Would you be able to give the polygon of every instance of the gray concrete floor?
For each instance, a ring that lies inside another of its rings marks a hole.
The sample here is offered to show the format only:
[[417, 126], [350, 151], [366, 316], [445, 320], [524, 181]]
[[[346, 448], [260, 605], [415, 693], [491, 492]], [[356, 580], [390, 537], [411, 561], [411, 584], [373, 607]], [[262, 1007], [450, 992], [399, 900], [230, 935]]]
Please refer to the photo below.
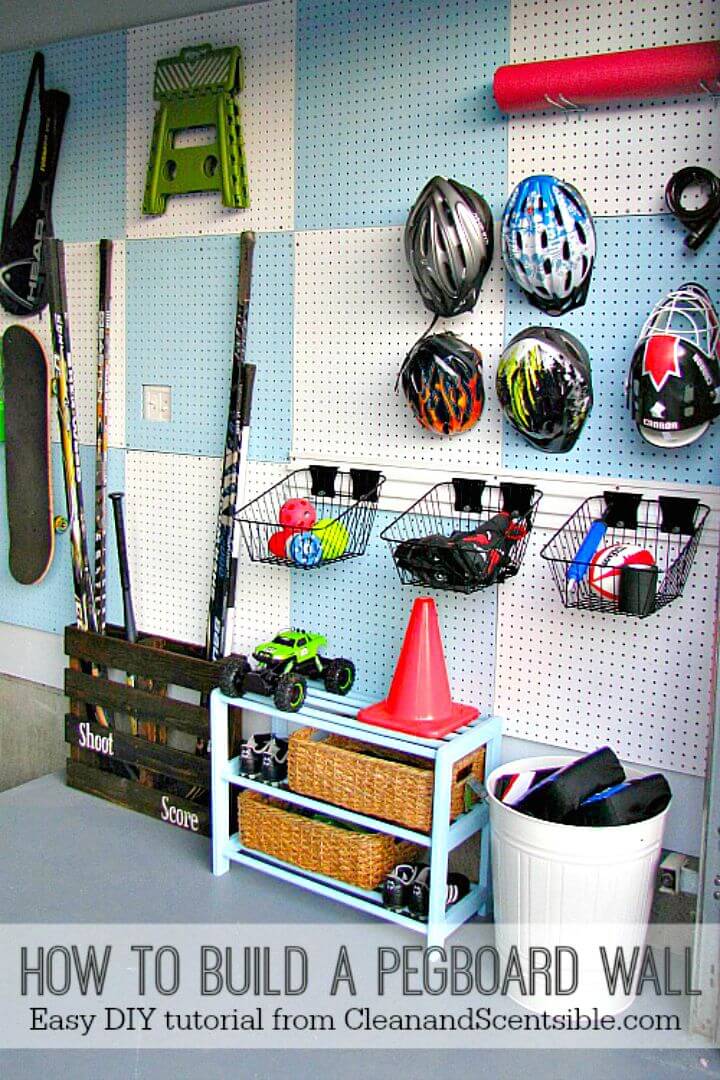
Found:
[[67, 707], [66, 699], [60, 690], [7, 675], [0, 675], [0, 792], [61, 768], [66, 758], [63, 718]]
[[232, 1051], [205, 1053], [200, 1051], [125, 1053], [66, 1052], [56, 1055], [31, 1053], [0, 1056], [0, 1064], [9, 1080], [150, 1080], [263, 1080], [329, 1080], [437, 1080], [451, 1076], [464, 1080], [529, 1080], [576, 1080], [585, 1076], [611, 1080], [712, 1080], [720, 1075], [717, 1059], [703, 1066], [698, 1055], [681, 1052], [660, 1055], [644, 1052], [574, 1050], [560, 1055], [552, 1051], [488, 1051], [469, 1053], [458, 1051], [427, 1052], [422, 1054], [369, 1051], [328, 1051], [324, 1053], [293, 1051], [291, 1068], [286, 1053], [275, 1051], [242, 1053]]
[[[26, 921], [30, 912], [36, 922], [96, 922], [99, 908], [107, 922], [197, 921], [200, 912], [204, 922], [265, 922], [308, 923], [318, 921], [318, 901], [312, 895], [241, 868], [209, 884], [207, 841], [66, 788], [61, 774], [54, 774], [0, 794], [0, 911], [5, 922]], [[482, 1075], [501, 1080], [576, 1080], [578, 1075], [602, 1076], [604, 1080], [646, 1080], [720, 1077], [720, 1053], [713, 1051], [500, 1051], [379, 1052], [292, 1051], [292, 1079], [347, 1080], [428, 1080], [452, 1073], [464, 1078]], [[288, 1054], [272, 1050], [266, 1052], [204, 1051], [124, 1051], [0, 1052], [0, 1076], [20, 1080], [185, 1080], [226, 1080], [230, 1077], [284, 1080], [289, 1071]], [[359, 918], [339, 905], [323, 904], [322, 921], [341, 923]], [[167, 881], [176, 883], [168, 894]]]

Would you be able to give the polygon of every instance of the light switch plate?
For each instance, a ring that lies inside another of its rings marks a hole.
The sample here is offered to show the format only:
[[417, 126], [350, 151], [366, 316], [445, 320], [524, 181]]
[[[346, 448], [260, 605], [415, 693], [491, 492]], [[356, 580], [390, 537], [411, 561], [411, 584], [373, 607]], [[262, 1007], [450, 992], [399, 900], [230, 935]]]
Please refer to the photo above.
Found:
[[171, 418], [171, 387], [159, 385], [143, 385], [142, 410], [143, 419], [155, 422], [169, 422]]

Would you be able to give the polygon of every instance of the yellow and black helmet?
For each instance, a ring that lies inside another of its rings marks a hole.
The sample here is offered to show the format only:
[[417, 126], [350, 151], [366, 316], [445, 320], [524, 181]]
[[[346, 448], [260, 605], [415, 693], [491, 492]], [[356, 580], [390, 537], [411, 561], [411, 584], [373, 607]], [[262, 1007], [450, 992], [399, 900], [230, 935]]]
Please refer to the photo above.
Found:
[[586, 349], [575, 337], [566, 331], [550, 327], [531, 327], [516, 335], [503, 350], [498, 367], [496, 387], [499, 399], [506, 416], [515, 429], [536, 448], [548, 453], [566, 453], [573, 447], [592, 408], [593, 398], [590, 361]]

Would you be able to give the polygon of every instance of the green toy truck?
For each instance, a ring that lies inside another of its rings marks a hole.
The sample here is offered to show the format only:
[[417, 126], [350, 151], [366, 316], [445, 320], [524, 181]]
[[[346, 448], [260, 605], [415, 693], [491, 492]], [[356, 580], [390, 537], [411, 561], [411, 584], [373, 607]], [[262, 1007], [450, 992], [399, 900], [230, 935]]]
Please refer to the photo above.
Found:
[[288, 629], [280, 632], [270, 641], [258, 645], [252, 655], [258, 667], [253, 668], [245, 655], [231, 656], [221, 668], [219, 686], [227, 697], [239, 697], [249, 692], [272, 697], [277, 710], [296, 713], [302, 706], [307, 696], [307, 679], [322, 679], [328, 693], [346, 695], [352, 687], [355, 679], [355, 667], [352, 661], [342, 658], [331, 659], [320, 655], [320, 651], [327, 643], [325, 636], [300, 629]]

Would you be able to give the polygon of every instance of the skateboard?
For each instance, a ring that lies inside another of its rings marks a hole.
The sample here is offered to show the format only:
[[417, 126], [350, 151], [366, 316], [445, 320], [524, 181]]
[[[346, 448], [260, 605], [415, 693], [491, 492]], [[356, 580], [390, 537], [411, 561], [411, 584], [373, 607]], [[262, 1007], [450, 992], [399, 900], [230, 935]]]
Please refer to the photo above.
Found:
[[21, 584], [30, 585], [42, 581], [53, 559], [55, 525], [53, 516], [49, 413], [50, 409], [50, 368], [42, 345], [32, 332], [19, 325], [12, 325], [5, 332], [2, 340], [5, 404], [5, 428], [6, 440], [5, 457], [7, 512], [9, 532], [9, 566], [12, 577]]

